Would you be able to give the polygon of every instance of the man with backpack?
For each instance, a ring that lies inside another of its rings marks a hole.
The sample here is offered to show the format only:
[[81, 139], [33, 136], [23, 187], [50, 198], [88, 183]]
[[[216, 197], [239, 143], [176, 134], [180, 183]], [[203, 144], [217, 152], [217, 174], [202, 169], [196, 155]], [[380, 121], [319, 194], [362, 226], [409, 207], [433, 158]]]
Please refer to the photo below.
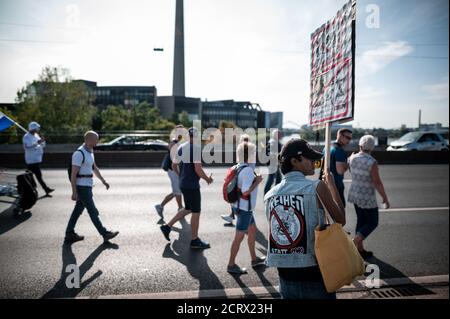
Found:
[[165, 197], [163, 201], [159, 204], [155, 205], [155, 209], [160, 218], [165, 219], [163, 214], [165, 205], [175, 198], [178, 205], [178, 212], [185, 210], [182, 204], [182, 194], [179, 185], [179, 176], [173, 171], [172, 166], [173, 159], [176, 155], [176, 151], [180, 142], [182, 141], [183, 137], [182, 131], [184, 128], [183, 124], [176, 126], [176, 137], [171, 142], [168, 147], [168, 152], [165, 157], [163, 161], [162, 166], [163, 170], [167, 172], [169, 178], [171, 183], [172, 192]]
[[182, 192], [185, 204], [185, 209], [178, 212], [176, 216], [168, 223], [160, 227], [165, 238], [170, 242], [170, 233], [173, 225], [186, 216], [191, 214], [191, 223], [192, 239], [190, 245], [191, 249], [206, 249], [210, 248], [210, 244], [200, 239], [198, 235], [199, 223], [201, 208], [201, 204], [200, 179], [205, 180], [209, 186], [213, 181], [212, 175], [207, 176], [202, 167], [201, 156], [201, 146], [197, 143], [198, 131], [194, 128], [189, 128], [189, 141], [179, 146], [177, 151], [177, 155], [173, 160], [173, 170], [179, 175], [180, 181], [180, 188]]
[[110, 186], [104, 179], [95, 163], [93, 151], [98, 142], [99, 138], [98, 134], [93, 131], [88, 131], [84, 137], [84, 144], [75, 151], [72, 156], [71, 166], [68, 168], [72, 189], [72, 200], [77, 201], [67, 226], [65, 240], [66, 243], [72, 243], [83, 240], [85, 238], [75, 233], [75, 226], [84, 209], [86, 208], [91, 219], [98, 232], [102, 235], [105, 242], [117, 236], [119, 232], [108, 231], [102, 224], [99, 218], [99, 213], [94, 203], [92, 190], [93, 184], [93, 175], [97, 176], [108, 190]]
[[251, 159], [255, 158], [256, 151], [256, 147], [253, 143], [243, 142], [238, 146], [237, 150], [238, 158], [242, 159], [239, 164], [230, 169], [224, 184], [224, 197], [226, 201], [233, 203], [237, 217], [236, 230], [235, 237], [231, 246], [230, 255], [227, 271], [231, 274], [241, 275], [247, 273], [247, 270], [236, 265], [235, 260], [241, 244], [246, 233], [248, 237], [248, 244], [251, 257], [251, 263], [252, 267], [256, 267], [264, 263], [265, 257], [256, 257], [255, 245], [257, 228], [254, 220], [253, 212], [256, 206], [258, 187], [263, 180], [262, 176], [255, 174], [254, 167]]

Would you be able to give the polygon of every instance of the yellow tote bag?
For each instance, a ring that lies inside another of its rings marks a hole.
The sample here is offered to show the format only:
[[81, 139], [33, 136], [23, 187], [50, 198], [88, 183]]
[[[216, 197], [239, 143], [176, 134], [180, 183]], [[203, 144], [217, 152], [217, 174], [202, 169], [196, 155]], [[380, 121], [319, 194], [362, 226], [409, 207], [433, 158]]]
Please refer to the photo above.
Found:
[[[319, 224], [315, 231], [315, 252], [318, 263], [324, 282], [327, 292], [333, 293], [345, 285], [350, 285], [355, 278], [364, 274], [364, 262], [359, 253], [350, 236], [344, 230], [341, 224], [335, 223], [322, 230]], [[325, 205], [322, 204], [326, 213]]]

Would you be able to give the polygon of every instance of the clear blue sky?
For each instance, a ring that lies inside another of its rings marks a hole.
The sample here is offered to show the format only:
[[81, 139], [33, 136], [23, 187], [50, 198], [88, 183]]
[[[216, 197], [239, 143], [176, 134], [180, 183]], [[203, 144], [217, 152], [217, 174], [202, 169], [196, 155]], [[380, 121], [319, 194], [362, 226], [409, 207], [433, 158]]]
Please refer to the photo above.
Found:
[[[18, 89], [37, 76], [45, 65], [68, 67], [74, 77], [96, 81], [101, 85], [156, 85], [160, 95], [171, 95], [175, 1], [163, 0], [41, 0], [0, 0], [0, 102], [13, 102]], [[261, 104], [264, 109], [285, 112], [285, 121], [306, 124], [308, 119], [310, 64], [310, 34], [333, 15], [347, 0], [185, 0], [186, 95], [210, 100], [219, 99], [249, 100]], [[356, 112], [354, 126], [395, 128], [402, 124], [417, 126], [418, 110], [423, 109], [423, 122], [448, 124], [449, 113], [448, 38], [448, 0], [358, 0], [358, 12], [356, 74]], [[380, 28], [368, 28], [365, 21], [371, 15], [365, 11], [371, 3], [380, 9]], [[153, 47], [164, 47], [164, 52], [154, 52]]]

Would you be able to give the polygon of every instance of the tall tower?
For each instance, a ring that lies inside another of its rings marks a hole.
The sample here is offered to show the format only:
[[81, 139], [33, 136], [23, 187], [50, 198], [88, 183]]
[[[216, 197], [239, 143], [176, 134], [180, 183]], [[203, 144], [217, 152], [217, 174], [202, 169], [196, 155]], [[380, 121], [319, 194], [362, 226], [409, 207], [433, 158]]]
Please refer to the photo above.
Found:
[[183, 0], [176, 0], [176, 9], [175, 32], [174, 59], [173, 80], [173, 96], [178, 96], [185, 97], [185, 74], [184, 51], [184, 15]]

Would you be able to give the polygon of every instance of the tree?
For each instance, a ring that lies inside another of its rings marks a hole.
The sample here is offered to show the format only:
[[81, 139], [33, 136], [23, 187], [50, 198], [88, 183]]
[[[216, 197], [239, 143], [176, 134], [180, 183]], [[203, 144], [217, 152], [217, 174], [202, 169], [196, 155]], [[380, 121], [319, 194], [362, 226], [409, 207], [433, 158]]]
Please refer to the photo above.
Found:
[[190, 120], [189, 115], [186, 111], [182, 111], [179, 115], [178, 113], [178, 122], [182, 125], [187, 128], [192, 127], [194, 121]]
[[100, 116], [102, 124], [102, 131], [118, 131], [129, 130], [133, 129], [133, 120], [132, 116], [131, 111], [120, 106], [109, 105], [106, 109], [102, 111]]
[[68, 136], [72, 133], [79, 133], [90, 129], [92, 124], [92, 119], [95, 113], [95, 109], [92, 104], [92, 99], [86, 86], [81, 82], [72, 80], [68, 69], [52, 67], [47, 66], [42, 71], [37, 80], [28, 83], [25, 87], [18, 91], [16, 100], [17, 104], [17, 118], [19, 122], [25, 125], [31, 121], [36, 121], [40, 123], [44, 131], [51, 134]]

